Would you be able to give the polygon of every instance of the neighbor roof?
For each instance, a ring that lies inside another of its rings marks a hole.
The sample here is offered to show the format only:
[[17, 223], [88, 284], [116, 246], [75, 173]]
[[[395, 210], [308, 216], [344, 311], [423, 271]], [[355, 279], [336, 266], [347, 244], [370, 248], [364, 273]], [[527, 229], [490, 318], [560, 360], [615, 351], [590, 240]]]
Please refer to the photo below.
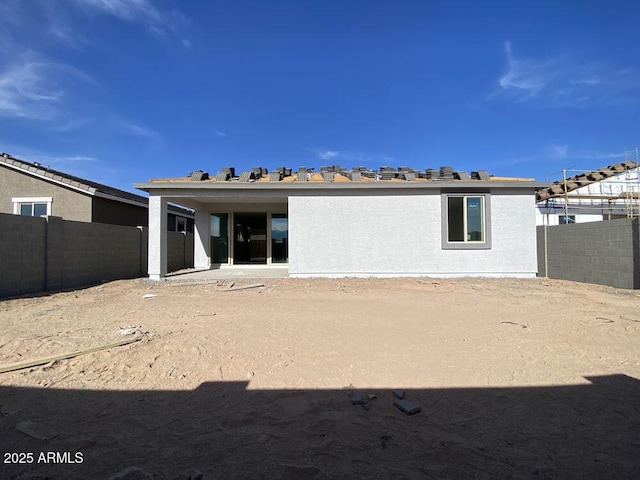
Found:
[[551, 198], [560, 197], [579, 188], [610, 178], [633, 169], [638, 168], [639, 164], [632, 161], [625, 161], [592, 171], [579, 174], [566, 179], [562, 179], [555, 182], [549, 187], [538, 191], [535, 198], [537, 202], [543, 201]]
[[[138, 204], [148, 209], [148, 198], [128, 192], [96, 182], [75, 176], [46, 167], [37, 162], [29, 162], [13, 157], [5, 152], [0, 155], [0, 165], [25, 174], [34, 177], [94, 196], [105, 198], [126, 203]], [[178, 213], [185, 215], [192, 215], [191, 210], [178, 206], [172, 205], [171, 208]]]

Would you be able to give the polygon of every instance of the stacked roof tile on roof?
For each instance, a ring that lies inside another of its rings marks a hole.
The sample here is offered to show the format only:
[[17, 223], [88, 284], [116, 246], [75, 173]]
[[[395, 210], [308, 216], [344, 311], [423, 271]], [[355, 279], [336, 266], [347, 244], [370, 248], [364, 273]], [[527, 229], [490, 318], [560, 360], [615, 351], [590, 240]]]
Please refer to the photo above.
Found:
[[[438, 180], [457, 181], [488, 181], [494, 178], [484, 170], [472, 171], [470, 174], [464, 171], [457, 171], [449, 166], [442, 167], [438, 170], [428, 169], [421, 171], [405, 166], [400, 167], [396, 170], [392, 167], [384, 166], [377, 170], [372, 170], [362, 166], [349, 170], [337, 165], [322, 166], [317, 173], [314, 168], [301, 167], [295, 173], [291, 168], [280, 167], [270, 174], [266, 168], [258, 167], [244, 171], [239, 176], [235, 176], [235, 169], [231, 167], [226, 167], [219, 171], [214, 177], [210, 177], [208, 173], [200, 170], [190, 173], [186, 177], [172, 178], [152, 179], [151, 182], [181, 182], [196, 181], [253, 183], [258, 182], [345, 182], [377, 181], [392, 182], [405, 181], [409, 182]], [[516, 181], [521, 180], [534, 181], [530, 178], [509, 178], [500, 177], [501, 181], [511, 180]]]

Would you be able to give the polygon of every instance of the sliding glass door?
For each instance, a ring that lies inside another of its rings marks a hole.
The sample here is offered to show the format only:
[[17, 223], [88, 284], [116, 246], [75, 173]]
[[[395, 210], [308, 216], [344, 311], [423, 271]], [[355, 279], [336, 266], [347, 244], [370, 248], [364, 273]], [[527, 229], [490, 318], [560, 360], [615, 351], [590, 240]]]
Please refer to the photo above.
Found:
[[234, 264], [238, 265], [247, 264], [267, 264], [267, 213], [234, 213], [234, 250], [233, 252]]
[[288, 263], [288, 219], [287, 214], [271, 214], [271, 251], [272, 263]]
[[[286, 213], [271, 214], [263, 213], [235, 212], [231, 213], [211, 213], [211, 230], [210, 239], [211, 243], [210, 264], [215, 265], [223, 264], [244, 265], [284, 264], [288, 263], [288, 217]], [[270, 256], [271, 261], [267, 262]]]
[[224, 264], [229, 262], [229, 247], [228, 228], [229, 214], [225, 213], [213, 213], [211, 216], [211, 264]]

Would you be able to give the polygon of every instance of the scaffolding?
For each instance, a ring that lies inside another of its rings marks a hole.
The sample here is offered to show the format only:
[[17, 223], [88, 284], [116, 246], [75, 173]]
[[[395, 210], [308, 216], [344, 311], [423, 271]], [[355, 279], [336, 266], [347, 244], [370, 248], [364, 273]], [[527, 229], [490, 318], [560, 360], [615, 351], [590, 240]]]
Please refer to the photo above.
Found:
[[590, 216], [579, 221], [608, 220], [619, 218], [629, 218], [640, 217], [640, 166], [638, 162], [638, 147], [630, 151], [625, 149], [625, 161], [593, 171], [577, 170], [573, 167], [567, 168], [546, 177], [546, 182], [561, 175], [550, 187], [537, 193], [538, 210], [547, 218], [545, 224], [549, 225], [549, 215], [561, 215], [560, 223], [574, 223], [577, 216]]

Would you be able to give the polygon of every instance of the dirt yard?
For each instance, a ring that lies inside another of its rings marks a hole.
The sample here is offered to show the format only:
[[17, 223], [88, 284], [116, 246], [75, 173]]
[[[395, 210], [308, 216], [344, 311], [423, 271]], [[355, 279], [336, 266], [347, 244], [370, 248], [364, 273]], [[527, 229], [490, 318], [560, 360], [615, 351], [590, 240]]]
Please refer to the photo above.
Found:
[[[549, 280], [426, 279], [276, 279], [263, 281], [264, 287], [233, 291], [226, 284], [173, 282], [119, 281], [77, 291], [0, 301], [0, 363], [4, 365], [108, 344], [128, 337], [122, 333], [141, 336], [141, 341], [31, 368], [0, 374], [0, 479], [191, 479], [406, 478], [410, 479], [583, 478], [637, 478], [640, 464], [640, 292]], [[422, 411], [408, 416], [394, 406], [394, 389], [404, 389], [404, 399], [419, 405]], [[366, 403], [351, 405], [355, 395]], [[242, 280], [232, 288], [256, 282]]]

